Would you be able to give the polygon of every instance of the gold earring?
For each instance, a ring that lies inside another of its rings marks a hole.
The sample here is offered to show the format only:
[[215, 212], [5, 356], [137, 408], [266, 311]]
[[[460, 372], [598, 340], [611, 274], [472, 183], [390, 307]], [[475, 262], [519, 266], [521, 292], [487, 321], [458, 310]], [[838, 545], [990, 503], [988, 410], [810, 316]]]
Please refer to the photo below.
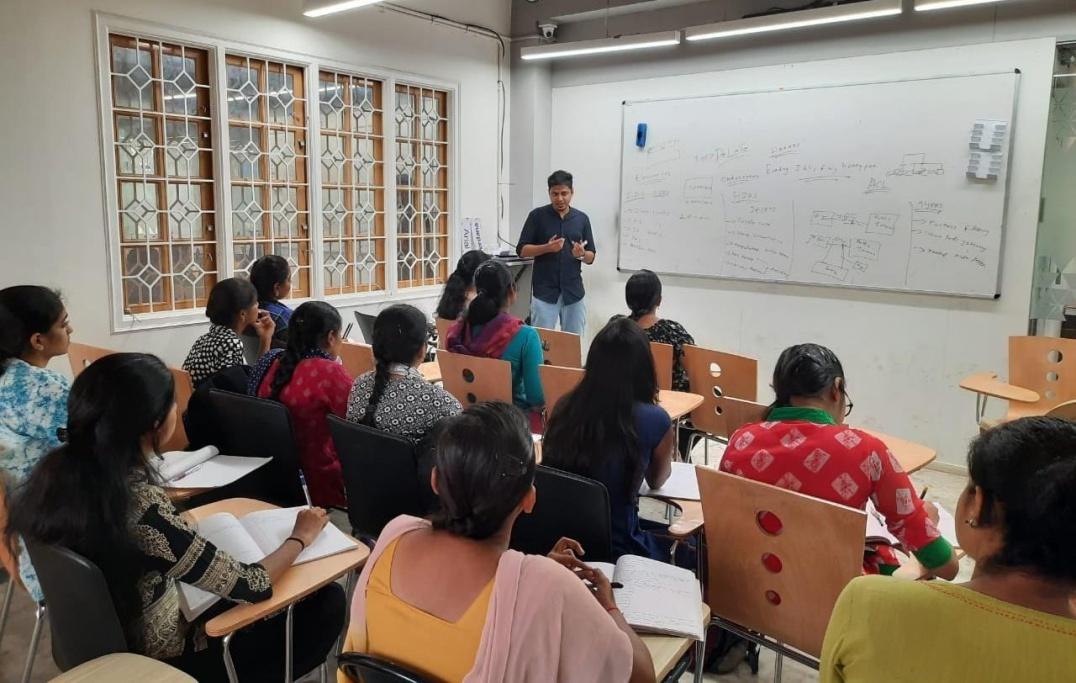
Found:
[[969, 527], [973, 528], [977, 528], [977, 522], [974, 521], [976, 520], [970, 519], [966, 519], [965, 522]]

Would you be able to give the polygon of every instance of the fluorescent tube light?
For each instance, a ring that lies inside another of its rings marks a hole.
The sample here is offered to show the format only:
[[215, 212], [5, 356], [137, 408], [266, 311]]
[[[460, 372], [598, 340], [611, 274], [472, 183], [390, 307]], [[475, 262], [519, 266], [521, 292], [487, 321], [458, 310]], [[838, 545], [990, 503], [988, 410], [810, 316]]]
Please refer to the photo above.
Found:
[[867, 0], [862, 2], [789, 12], [697, 26], [686, 29], [686, 40], [696, 41], [807, 27], [842, 22], [855, 21], [897, 15], [902, 12], [902, 0]]
[[926, 11], [968, 6], [985, 4], [1002, 2], [1004, 0], [915, 0], [915, 11]]
[[383, 0], [305, 0], [303, 14], [308, 17], [319, 17], [375, 4]]
[[680, 31], [668, 31], [664, 32], [632, 35], [603, 39], [549, 44], [521, 48], [521, 59], [526, 60], [550, 59], [633, 50], [680, 45]]

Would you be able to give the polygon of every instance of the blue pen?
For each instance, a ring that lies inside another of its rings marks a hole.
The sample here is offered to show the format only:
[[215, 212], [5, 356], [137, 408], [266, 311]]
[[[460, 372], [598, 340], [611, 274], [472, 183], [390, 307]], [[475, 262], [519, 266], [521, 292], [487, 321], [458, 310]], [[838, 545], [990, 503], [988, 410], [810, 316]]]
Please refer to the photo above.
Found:
[[301, 485], [308, 507], [312, 507], [312, 503], [306, 481], [303, 473], [300, 469], [299, 476]]

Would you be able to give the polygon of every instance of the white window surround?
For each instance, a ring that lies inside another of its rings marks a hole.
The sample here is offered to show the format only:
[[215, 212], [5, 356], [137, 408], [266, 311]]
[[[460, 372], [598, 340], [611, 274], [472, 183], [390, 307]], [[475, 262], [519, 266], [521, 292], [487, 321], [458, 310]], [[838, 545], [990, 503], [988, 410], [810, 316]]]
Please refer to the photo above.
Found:
[[311, 298], [322, 299], [338, 307], [375, 306], [382, 303], [435, 297], [440, 291], [440, 285], [397, 289], [396, 176], [388, 170], [392, 166], [389, 151], [395, 149], [396, 130], [388, 114], [383, 129], [385, 155], [384, 202], [386, 245], [386, 290], [323, 297], [321, 167], [319, 161], [320, 121], [316, 113], [320, 70], [338, 71], [383, 81], [383, 110], [392, 112], [398, 83], [447, 91], [449, 161], [448, 165], [449, 267], [460, 257], [456, 226], [459, 213], [459, 168], [460, 84], [410, 73], [361, 65], [237, 41], [101, 12], [95, 12], [95, 49], [102, 178], [112, 333], [119, 333], [202, 324], [207, 321], [201, 308], [140, 314], [125, 313], [120, 273], [119, 222], [114, 135], [112, 127], [109, 34], [116, 33], [188, 45], [209, 51], [210, 90], [214, 105], [212, 110], [214, 193], [216, 212], [218, 278], [233, 276], [231, 177], [229, 161], [225, 54], [249, 56], [288, 63], [304, 68], [308, 107], [306, 128], [308, 139], [307, 168], [311, 245]]

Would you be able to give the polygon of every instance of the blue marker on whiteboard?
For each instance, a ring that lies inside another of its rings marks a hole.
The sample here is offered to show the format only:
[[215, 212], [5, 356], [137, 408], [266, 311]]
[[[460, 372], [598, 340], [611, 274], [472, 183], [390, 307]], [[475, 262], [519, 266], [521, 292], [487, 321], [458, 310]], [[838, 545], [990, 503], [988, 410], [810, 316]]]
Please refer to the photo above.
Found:
[[646, 143], [648, 125], [645, 123], [639, 123], [637, 127], [636, 141], [635, 145], [641, 149], [645, 147]]

